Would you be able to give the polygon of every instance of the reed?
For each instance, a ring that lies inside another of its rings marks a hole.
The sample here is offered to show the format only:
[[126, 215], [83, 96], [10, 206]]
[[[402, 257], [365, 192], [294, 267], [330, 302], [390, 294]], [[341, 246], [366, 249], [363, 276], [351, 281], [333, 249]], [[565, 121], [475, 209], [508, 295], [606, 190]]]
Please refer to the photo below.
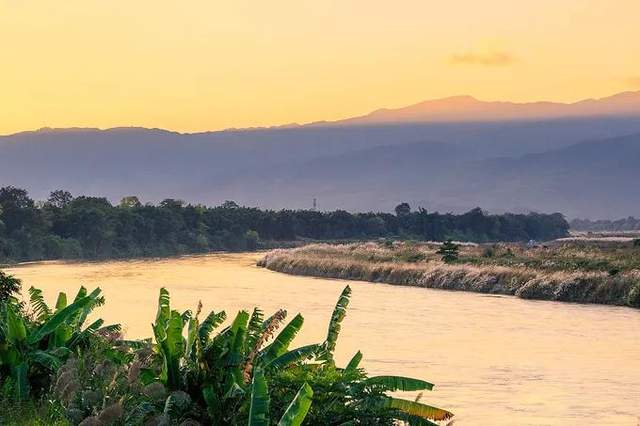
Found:
[[[452, 264], [444, 264], [436, 253], [437, 243], [414, 244], [401, 242], [387, 243], [368, 242], [342, 245], [315, 244], [293, 249], [279, 249], [268, 252], [257, 264], [271, 270], [290, 274], [353, 280], [441, 289], [497, 294], [513, 295], [521, 298], [586, 303], [594, 303], [640, 307], [640, 270], [628, 267], [595, 271], [593, 265], [599, 265], [600, 269], [614, 268], [615, 263], [604, 262], [593, 248], [559, 246], [544, 250], [532, 249], [528, 250], [520, 246], [492, 246], [493, 254], [486, 256], [486, 247], [471, 245], [462, 247], [460, 260]], [[553, 254], [564, 253], [562, 257]], [[579, 265], [585, 265], [581, 270]]]

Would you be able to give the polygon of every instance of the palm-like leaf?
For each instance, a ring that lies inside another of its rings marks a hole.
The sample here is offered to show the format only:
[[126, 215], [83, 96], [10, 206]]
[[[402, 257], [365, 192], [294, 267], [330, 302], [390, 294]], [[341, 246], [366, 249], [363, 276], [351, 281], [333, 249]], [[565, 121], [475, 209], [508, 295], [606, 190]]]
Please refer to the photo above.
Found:
[[[101, 288], [96, 288], [86, 296], [90, 298], [90, 302], [81, 310], [77, 314], [73, 316], [71, 321], [69, 321], [71, 329], [74, 330], [79, 330], [83, 325], [88, 315], [95, 309], [100, 306], [104, 305], [105, 301], [104, 297], [100, 295], [101, 291]], [[74, 303], [84, 297], [86, 297], [82, 295], [86, 295], [86, 289], [83, 286], [74, 300]]]
[[345, 368], [345, 371], [353, 371], [357, 369], [361, 361], [363, 356], [361, 352], [359, 350], [352, 358], [349, 362]]
[[422, 419], [439, 421], [451, 419], [454, 414], [446, 410], [424, 404], [417, 402], [406, 400], [390, 397], [383, 397], [383, 406], [389, 408], [396, 409], [410, 416], [414, 416]]
[[303, 361], [317, 355], [321, 347], [317, 344], [313, 344], [300, 347], [287, 352], [268, 363], [264, 366], [271, 370], [275, 370], [283, 368], [297, 362]]
[[307, 414], [312, 403], [313, 391], [311, 387], [305, 382], [300, 389], [293, 400], [288, 407], [278, 423], [278, 426], [300, 426]]
[[351, 290], [349, 286], [346, 286], [340, 296], [332, 314], [329, 325], [326, 340], [324, 346], [324, 352], [321, 356], [322, 359], [329, 361], [333, 361], [333, 353], [335, 349], [341, 326], [341, 324], [346, 315], [348, 305], [350, 300]]
[[382, 388], [382, 390], [389, 391], [408, 391], [429, 390], [433, 389], [434, 385], [428, 382], [421, 380], [407, 377], [397, 376], [377, 376], [373, 377], [369, 377], [362, 382], [365, 386]]
[[170, 303], [170, 299], [169, 292], [163, 286], [160, 291], [158, 302], [158, 308], [156, 318], [156, 323], [164, 322], [168, 321], [171, 315]]
[[84, 330], [80, 332], [74, 333], [74, 335], [69, 339], [67, 343], [67, 347], [72, 348], [87, 340], [91, 335], [92, 337], [99, 328], [105, 323], [102, 319], [98, 319], [91, 324]]
[[36, 320], [39, 322], [43, 322], [47, 320], [52, 314], [51, 310], [46, 303], [42, 294], [42, 290], [32, 287], [28, 290], [30, 298], [30, 303], [36, 316]]
[[162, 352], [165, 362], [165, 371], [167, 384], [171, 389], [175, 389], [179, 388], [181, 380], [180, 375], [180, 362], [185, 350], [185, 341], [182, 335], [183, 323], [181, 314], [177, 311], [171, 311], [171, 317], [167, 324], [165, 340], [161, 343]]
[[89, 304], [92, 303], [92, 296], [86, 296], [63, 308], [58, 310], [39, 328], [29, 336], [29, 343], [33, 344], [39, 341], [51, 333], [55, 332], [60, 326], [65, 326], [67, 321]]
[[272, 361], [286, 352], [290, 344], [300, 330], [304, 322], [302, 315], [298, 314], [283, 328], [271, 344], [265, 348], [260, 357], [263, 363], [268, 364]]
[[28, 378], [28, 365], [25, 361], [17, 365], [16, 365], [11, 368], [11, 374], [13, 381], [15, 389], [15, 396], [18, 401], [23, 401], [27, 399], [29, 395], [30, 389]]
[[27, 335], [26, 328], [25, 324], [21, 316], [16, 313], [12, 305], [7, 305], [6, 308], [6, 325], [7, 329], [6, 336], [7, 340], [8, 340], [15, 344], [19, 344], [27, 339]]
[[253, 376], [251, 391], [251, 397], [248, 426], [269, 426], [269, 394], [267, 382], [261, 369], [256, 369]]
[[208, 341], [210, 333], [222, 323], [226, 320], [226, 313], [223, 311], [216, 313], [212, 311], [207, 317], [199, 326], [198, 331], [198, 336], [202, 344], [204, 344]]
[[262, 311], [258, 308], [254, 308], [248, 323], [247, 331], [246, 348], [248, 351], [253, 349], [255, 345], [260, 339], [263, 330], [264, 316]]
[[439, 426], [438, 424], [424, 418], [403, 413], [398, 413], [396, 416], [398, 421], [399, 420], [403, 421], [405, 425], [412, 426]]
[[30, 354], [31, 360], [36, 363], [46, 368], [51, 371], [55, 371], [63, 364], [60, 358], [46, 351], [37, 350]]
[[61, 310], [67, 306], [67, 298], [66, 293], [62, 292], [61, 291], [58, 295], [55, 306], [55, 311], [57, 312]]

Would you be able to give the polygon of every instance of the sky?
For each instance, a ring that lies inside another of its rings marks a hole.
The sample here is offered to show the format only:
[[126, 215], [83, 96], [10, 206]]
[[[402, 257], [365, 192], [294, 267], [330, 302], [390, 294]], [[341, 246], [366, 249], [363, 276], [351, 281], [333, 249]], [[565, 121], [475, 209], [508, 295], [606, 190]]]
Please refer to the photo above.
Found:
[[163, 0], [0, 0], [0, 134], [50, 127], [90, 127], [145, 126], [187, 132], [340, 119], [360, 115], [382, 107], [400, 107], [429, 99], [466, 94], [485, 100], [535, 101], [547, 100], [568, 102], [640, 88], [640, 1], [636, 0], [406, 0], [386, 1], [356, 0], [273, 0], [269, 1]]

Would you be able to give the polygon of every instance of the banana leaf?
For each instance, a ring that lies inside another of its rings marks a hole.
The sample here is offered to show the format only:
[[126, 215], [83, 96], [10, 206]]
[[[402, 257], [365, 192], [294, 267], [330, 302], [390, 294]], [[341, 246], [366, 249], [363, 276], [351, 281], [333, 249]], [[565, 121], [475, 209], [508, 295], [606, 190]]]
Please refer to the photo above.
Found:
[[424, 404], [417, 402], [406, 400], [390, 397], [383, 397], [383, 406], [390, 408], [396, 409], [408, 415], [428, 420], [440, 421], [447, 420], [453, 417], [453, 413], [446, 410]]
[[316, 344], [312, 344], [297, 348], [287, 352], [268, 363], [264, 367], [273, 370], [284, 368], [294, 363], [308, 359], [316, 355], [320, 349], [320, 345]]
[[254, 373], [251, 389], [251, 397], [248, 426], [268, 426], [270, 421], [269, 418], [269, 392], [267, 383], [263, 373], [259, 368]]
[[290, 344], [300, 330], [304, 322], [302, 315], [298, 314], [283, 328], [273, 342], [263, 350], [260, 356], [261, 362], [265, 364], [269, 364], [272, 361], [286, 352]]
[[359, 350], [352, 358], [349, 362], [345, 368], [345, 371], [352, 371], [357, 369], [361, 361], [363, 356], [361, 352]]
[[300, 426], [307, 414], [312, 403], [313, 391], [311, 387], [305, 382], [300, 389], [293, 400], [288, 407], [278, 423], [278, 426]]
[[386, 391], [408, 391], [429, 390], [433, 389], [434, 385], [428, 382], [422, 380], [399, 376], [376, 376], [365, 379], [362, 383], [366, 386], [383, 388]]
[[92, 302], [92, 297], [87, 296], [63, 308], [58, 310], [39, 328], [29, 336], [28, 341], [31, 344], [38, 342], [51, 333], [55, 332], [60, 327], [66, 325], [66, 321]]

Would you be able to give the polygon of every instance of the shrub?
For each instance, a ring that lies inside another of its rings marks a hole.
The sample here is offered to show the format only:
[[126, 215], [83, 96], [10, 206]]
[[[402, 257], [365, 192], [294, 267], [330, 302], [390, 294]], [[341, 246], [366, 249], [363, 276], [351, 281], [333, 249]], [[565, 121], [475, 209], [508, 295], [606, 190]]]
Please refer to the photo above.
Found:
[[[290, 349], [290, 345], [305, 321], [300, 313], [285, 323], [287, 312], [281, 309], [266, 319], [258, 308], [251, 313], [240, 311], [228, 327], [220, 327], [226, 319], [225, 312], [212, 312], [200, 321], [201, 304], [195, 312], [171, 310], [169, 293], [161, 288], [156, 319], [153, 325], [154, 340], [132, 341], [123, 340], [117, 327], [104, 328], [100, 319], [84, 328], [84, 320], [90, 311], [104, 302], [98, 289], [88, 294], [83, 287], [72, 303], [66, 304], [66, 294], [60, 293], [54, 310], [45, 304], [40, 290], [30, 289], [29, 314], [10, 298], [2, 310], [0, 325], [0, 399], [16, 401], [40, 407], [41, 396], [58, 410], [52, 415], [39, 410], [30, 424], [65, 424], [64, 418], [70, 423], [84, 425], [147, 424], [279, 425], [286, 426], [300, 425], [307, 415], [311, 424], [324, 423], [329, 419], [343, 419], [355, 425], [391, 425], [400, 420], [420, 424], [449, 419], [453, 415], [445, 410], [390, 396], [387, 392], [431, 390], [433, 385], [425, 381], [397, 376], [368, 377], [358, 365], [363, 356], [358, 352], [344, 369], [336, 366], [333, 354], [352, 291], [346, 286], [335, 306], [324, 342]], [[0, 412], [0, 422], [7, 417]]]
[[455, 244], [450, 240], [447, 240], [445, 243], [444, 242], [436, 253], [442, 255], [442, 260], [446, 263], [452, 263], [458, 260], [459, 254], [459, 245]]
[[628, 305], [633, 307], [637, 307], [640, 308], [640, 282], [636, 282], [629, 292], [628, 297]]
[[0, 305], [16, 299], [16, 295], [18, 294], [20, 290], [21, 284], [20, 280], [10, 275], [5, 274], [4, 272], [0, 271]]

